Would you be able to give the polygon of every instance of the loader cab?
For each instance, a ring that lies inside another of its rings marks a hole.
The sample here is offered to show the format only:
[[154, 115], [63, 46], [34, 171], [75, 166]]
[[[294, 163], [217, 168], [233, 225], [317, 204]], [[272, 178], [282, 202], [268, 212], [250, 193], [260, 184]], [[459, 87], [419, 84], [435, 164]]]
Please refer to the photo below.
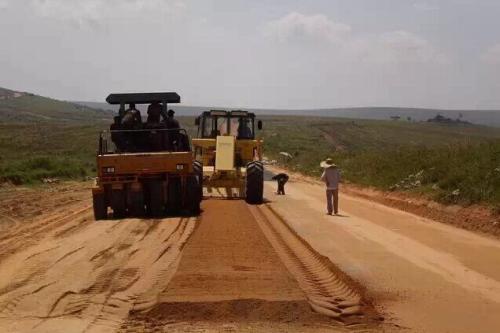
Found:
[[204, 111], [195, 121], [198, 131], [197, 137], [192, 140], [195, 159], [203, 165], [203, 184], [209, 195], [219, 194], [223, 197], [234, 198], [245, 198], [248, 203], [263, 203], [263, 172], [264, 168], [261, 162], [262, 158], [263, 139], [257, 138], [256, 131], [262, 129], [262, 122], [256, 120], [255, 114], [247, 111], [237, 110], [230, 111], [220, 110]]
[[262, 123], [259, 119], [256, 126], [255, 118], [255, 114], [239, 110], [228, 111], [220, 110], [204, 111], [195, 121], [195, 123], [198, 127], [198, 138], [210, 139], [210, 138], [214, 139], [218, 136], [233, 136], [239, 140], [254, 140], [256, 127], [258, 129], [262, 129]]

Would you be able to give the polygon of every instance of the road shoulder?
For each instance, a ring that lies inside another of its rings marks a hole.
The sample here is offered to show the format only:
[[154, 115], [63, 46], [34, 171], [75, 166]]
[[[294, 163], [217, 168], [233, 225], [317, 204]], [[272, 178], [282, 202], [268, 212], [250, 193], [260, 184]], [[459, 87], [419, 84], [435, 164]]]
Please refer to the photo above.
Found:
[[325, 214], [324, 191], [320, 185], [306, 180], [293, 178], [287, 185], [287, 196], [274, 195], [275, 186], [274, 182], [266, 182], [266, 197], [271, 205], [290, 225], [300, 235], [317, 251], [328, 258], [350, 276], [366, 287], [368, 294], [388, 320], [394, 324], [416, 331], [435, 332], [451, 331], [456, 332], [471, 332], [485, 329], [491, 331], [500, 326], [500, 319], [495, 315], [500, 309], [500, 272], [495, 263], [500, 261], [500, 241], [436, 222], [361, 198], [341, 194], [340, 216], [333, 217]]

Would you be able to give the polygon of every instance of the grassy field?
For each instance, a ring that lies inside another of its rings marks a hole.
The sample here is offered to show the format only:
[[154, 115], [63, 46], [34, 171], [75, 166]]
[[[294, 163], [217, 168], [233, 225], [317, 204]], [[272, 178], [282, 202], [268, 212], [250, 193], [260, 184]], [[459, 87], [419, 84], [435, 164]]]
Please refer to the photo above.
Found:
[[9, 181], [15, 184], [21, 184], [38, 182], [44, 178], [56, 177], [61, 178], [83, 178], [88, 175], [94, 174], [94, 167], [98, 125], [87, 125], [83, 126], [52, 124], [1, 124], [0, 129], [0, 180]]
[[[480, 126], [458, 125], [444, 125], [398, 121], [356, 120], [348, 119], [265, 116], [264, 129], [260, 134], [265, 140], [265, 155], [291, 169], [315, 176], [320, 174], [319, 162], [327, 157], [333, 157], [342, 170], [344, 179], [354, 183], [389, 190], [400, 190], [420, 192], [442, 202], [468, 204], [483, 202], [500, 206], [500, 129]], [[110, 115], [97, 110], [81, 110], [74, 116], [73, 104], [29, 96], [17, 100], [15, 106], [19, 110], [28, 110], [32, 102], [37, 112], [17, 113], [15, 118], [0, 116], [0, 181], [18, 184], [33, 184], [50, 177], [80, 179], [95, 175], [95, 154], [99, 130], [106, 129], [111, 119]], [[193, 117], [179, 117], [180, 122], [193, 135], [195, 130]], [[0, 113], [7, 114], [10, 106], [6, 101], [0, 101]], [[279, 152], [286, 152], [292, 155], [292, 159], [284, 158]], [[44, 121], [34, 121], [33, 114], [42, 117]]]
[[98, 131], [106, 127], [111, 122], [112, 114], [108, 111], [95, 109], [26, 93], [22, 93], [0, 88], [0, 181], [6, 181], [16, 184], [26, 184], [35, 183], [45, 178], [82, 178], [88, 175], [93, 175], [95, 148]]
[[[53, 123], [49, 122], [31, 123], [0, 123], [0, 182], [10, 182], [16, 184], [37, 184], [45, 178], [76, 179], [83, 179], [88, 176], [95, 176], [95, 159], [98, 141], [98, 135], [100, 131], [109, 128], [109, 125], [99, 121], [93, 124], [77, 125], [78, 122], [66, 123]], [[193, 118], [179, 117], [180, 122], [185, 125], [192, 135], [195, 131]]]
[[[423, 193], [441, 202], [450, 203], [470, 204], [483, 202], [498, 206], [500, 202], [500, 129], [479, 126], [457, 125], [441, 125], [429, 123], [415, 123], [386, 121], [333, 119], [313, 119], [299, 118], [291, 119], [270, 117], [265, 120], [263, 136], [266, 142], [266, 155], [288, 168], [314, 176], [320, 176], [319, 162], [327, 157], [332, 157], [341, 168], [344, 179], [354, 183], [386, 190], [403, 190]], [[292, 159], [283, 157], [279, 152], [286, 152], [292, 155]]]

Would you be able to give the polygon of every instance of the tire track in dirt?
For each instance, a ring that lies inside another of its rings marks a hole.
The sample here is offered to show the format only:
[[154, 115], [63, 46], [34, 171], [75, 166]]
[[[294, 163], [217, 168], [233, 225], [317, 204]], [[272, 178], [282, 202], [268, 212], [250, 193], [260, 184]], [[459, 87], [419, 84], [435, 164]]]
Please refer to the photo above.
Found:
[[0, 240], [0, 263], [8, 257], [19, 250], [36, 244], [56, 229], [60, 227], [64, 227], [69, 221], [74, 222], [73, 219], [79, 219], [80, 223], [83, 220], [90, 222], [91, 218], [91, 206], [87, 203], [82, 206], [82, 204], [77, 205], [76, 210], [67, 214], [61, 213], [54, 214], [47, 217], [38, 218], [27, 225], [21, 225], [10, 233], [6, 233]]
[[[69, 324], [77, 332], [92, 332], [111, 331], [120, 327], [122, 321], [134, 307], [140, 308], [154, 303], [159, 292], [165, 289], [173, 272], [182, 248], [196, 225], [196, 218], [171, 218], [152, 220], [130, 219], [96, 222], [91, 219], [88, 201], [71, 207], [65, 216], [62, 212], [40, 216], [31, 223], [31, 228], [21, 225], [3, 237], [2, 247], [9, 250], [0, 263], [0, 291], [0, 332], [53, 332]], [[41, 225], [34, 225], [37, 220]]]
[[282, 217], [277, 214], [268, 204], [259, 206], [250, 206], [250, 211], [268, 239], [288, 269], [296, 279], [307, 296], [308, 302], [314, 310], [341, 322], [349, 325], [373, 322], [378, 317], [373, 307], [365, 302], [360, 288], [343, 273], [338, 270], [327, 258], [320, 255], [293, 231]]
[[[361, 304], [361, 296], [352, 288], [332, 278], [331, 272], [310, 259], [289, 259], [278, 255], [282, 251], [275, 243], [281, 242], [282, 232], [271, 234], [260, 223], [252, 212], [255, 207], [249, 206], [243, 201], [210, 199], [203, 202], [204, 212], [197, 228], [184, 249], [175, 274], [155, 302], [146, 307], [135, 307], [121, 327], [120, 332], [132, 333], [141, 332], [183, 332], [197, 331], [264, 332], [277, 330], [291, 332], [319, 332], [323, 331], [338, 332], [348, 328], [339, 322], [352, 325], [350, 330], [371, 332], [378, 324], [368, 315], [368, 307]], [[297, 272], [288, 265], [302, 264], [299, 274], [289, 274]], [[302, 249], [307, 247], [302, 243], [294, 244]], [[330, 308], [324, 305], [328, 300]], [[285, 244], [289, 246], [290, 239]]]
[[[197, 330], [246, 332], [277, 330], [295, 332], [345, 331], [330, 318], [311, 311], [311, 298], [306, 289], [286, 266], [245, 203], [241, 201], [206, 200], [203, 204], [204, 212], [200, 221], [195, 218], [134, 219], [93, 221], [90, 200], [86, 199], [71, 203], [39, 215], [26, 224], [17, 224], [1, 236], [0, 248], [5, 250], [0, 262], [0, 332], [56, 332], [69, 328], [74, 332], [169, 332]], [[315, 265], [300, 269], [312, 271], [310, 279], [315, 279]], [[322, 295], [333, 295], [326, 288], [313, 290]], [[340, 308], [340, 299], [334, 304]]]
[[[117, 282], [106, 296], [99, 314], [89, 325], [83, 332], [88, 332], [99, 331], [99, 328], [114, 327], [117, 329], [121, 324], [122, 320], [135, 308], [157, 302], [156, 301], [158, 293], [168, 284], [169, 278], [174, 272], [175, 260], [180, 254], [181, 250], [195, 226], [194, 219], [189, 219], [181, 218], [174, 229], [165, 239], [157, 238], [159, 245], [154, 251], [150, 252], [147, 246], [151, 246], [155, 234], [145, 231], [151, 236], [144, 246], [134, 253], [137, 263], [132, 260], [123, 267], [117, 274]], [[139, 251], [141, 251], [148, 256], [147, 266], [139, 259], [143, 257]], [[158, 254], [155, 260], [153, 254]]]

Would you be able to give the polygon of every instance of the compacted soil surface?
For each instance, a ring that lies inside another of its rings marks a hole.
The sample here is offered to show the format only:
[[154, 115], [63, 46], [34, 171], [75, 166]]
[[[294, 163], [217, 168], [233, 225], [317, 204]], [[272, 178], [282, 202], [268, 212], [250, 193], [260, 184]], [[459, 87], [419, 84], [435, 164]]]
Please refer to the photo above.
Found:
[[367, 197], [340, 192], [340, 215], [330, 216], [325, 213], [325, 194], [321, 184], [293, 174], [283, 197], [274, 194], [276, 183], [265, 181], [265, 204], [251, 206], [240, 200], [206, 199], [199, 216], [174, 216], [157, 219], [143, 218], [113, 219], [111, 212], [108, 220], [94, 222], [91, 204], [90, 183], [62, 183], [33, 188], [5, 187], [0, 189], [0, 332], [322, 332], [497, 332], [500, 325], [500, 241], [386, 206]]
[[305, 245], [281, 222], [281, 230], [270, 229], [266, 214], [240, 200], [221, 200], [211, 199], [204, 201], [202, 215], [192, 217], [167, 217], [160, 219], [136, 218], [112, 219], [96, 222], [93, 217], [88, 183], [67, 183], [37, 188], [4, 188], [1, 193], [0, 278], [0, 332], [257, 332], [279, 331], [286, 332], [334, 332], [379, 330], [379, 316], [353, 282], [345, 278], [337, 278], [337, 272], [313, 259], [319, 254]]
[[[367, 297], [373, 299], [377, 309], [386, 321], [409, 332], [451, 332], [455, 333], [486, 332], [500, 331], [500, 241], [493, 235], [483, 235], [432, 220], [377, 203], [366, 196], [355, 196], [353, 192], [346, 194], [340, 187], [340, 211], [338, 216], [327, 215], [324, 186], [315, 180], [294, 174], [286, 187], [287, 196], [278, 196], [274, 194], [276, 183], [266, 182], [266, 191], [270, 206], [287, 221], [289, 225], [317, 251], [331, 260], [340, 269], [364, 287]], [[450, 212], [446, 219], [461, 219], [463, 215]], [[455, 221], [452, 225], [459, 225], [461, 221]]]

